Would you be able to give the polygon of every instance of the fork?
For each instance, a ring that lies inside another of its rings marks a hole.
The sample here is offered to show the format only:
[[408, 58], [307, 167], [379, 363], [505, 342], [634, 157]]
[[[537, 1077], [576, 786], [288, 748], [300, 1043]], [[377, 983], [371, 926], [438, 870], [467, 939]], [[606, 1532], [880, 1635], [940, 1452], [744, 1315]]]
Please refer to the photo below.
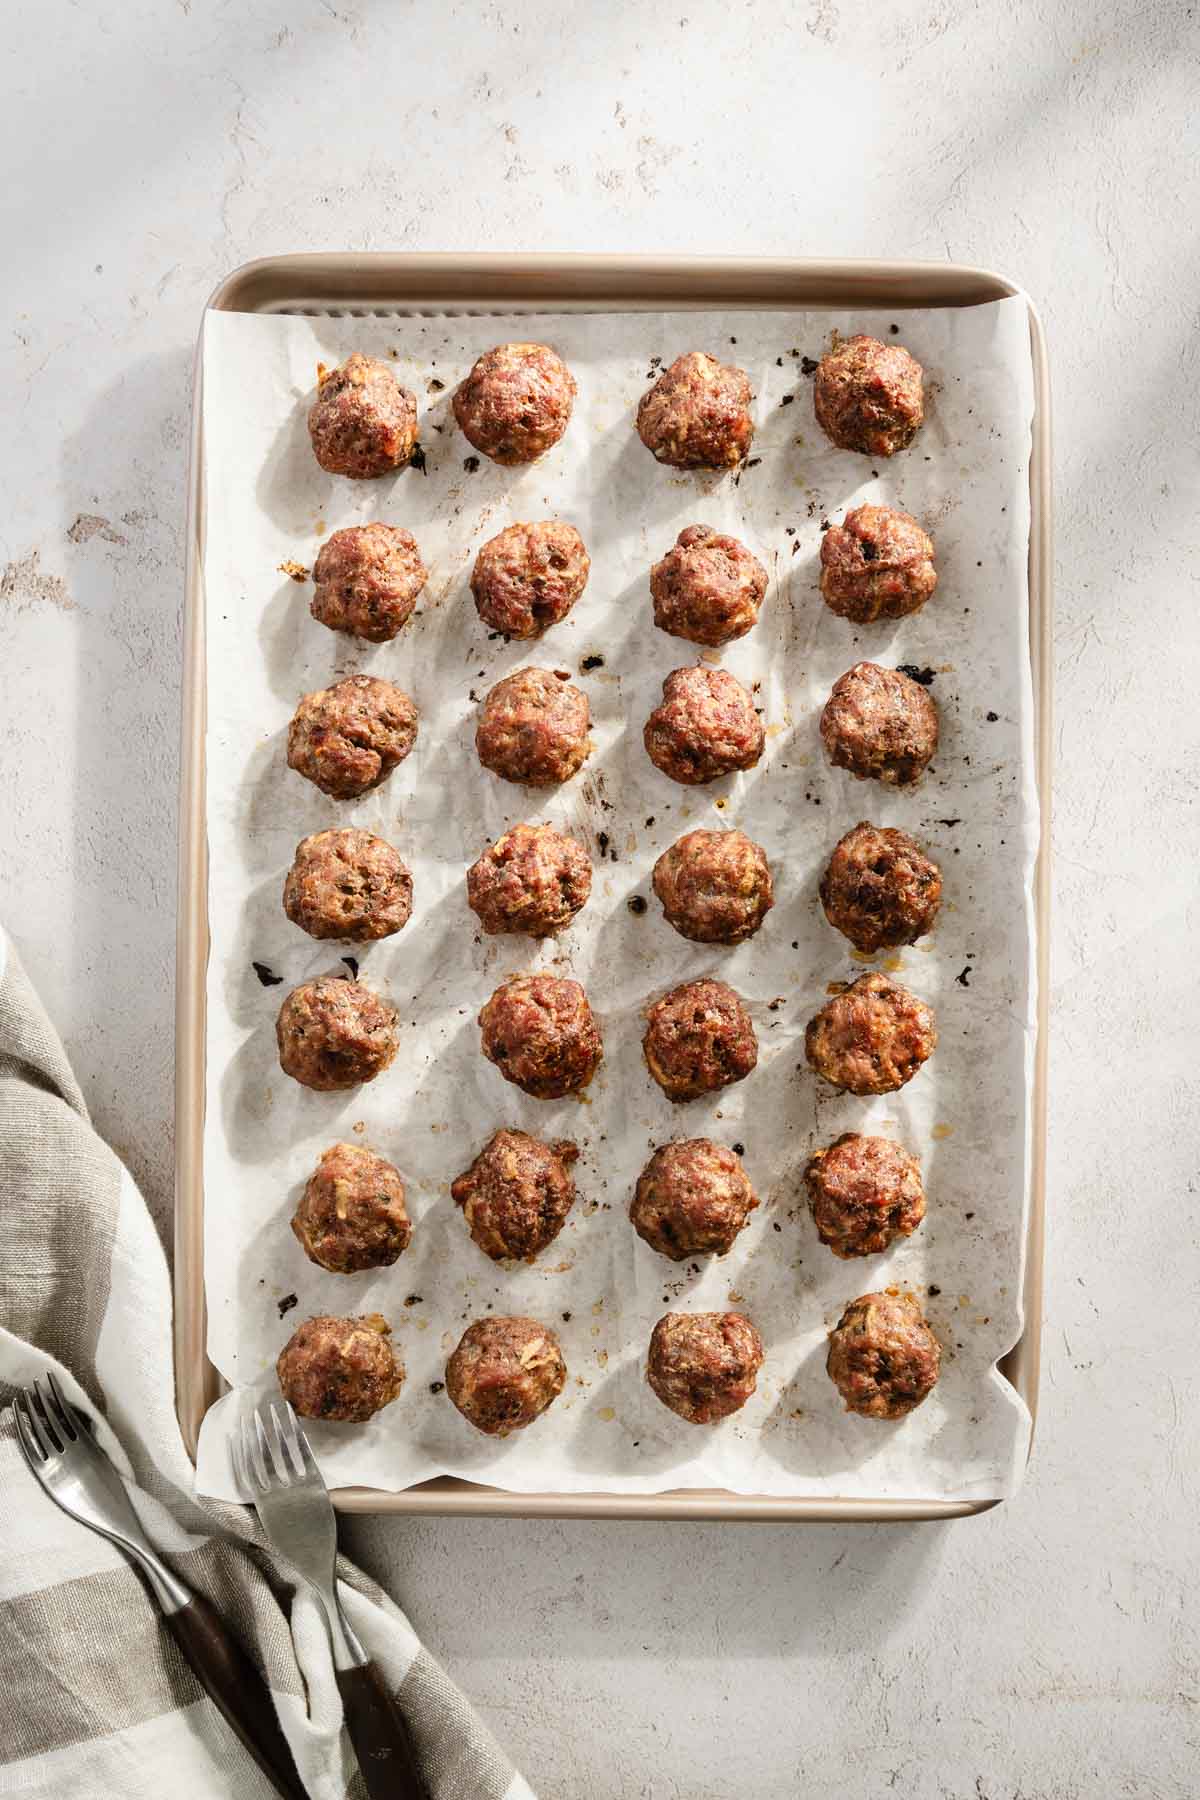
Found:
[[117, 1545], [141, 1571], [177, 1645], [207, 1693], [260, 1768], [285, 1800], [307, 1800], [265, 1681], [207, 1600], [184, 1585], [151, 1546], [113, 1463], [92, 1437], [89, 1420], [65, 1399], [51, 1373], [16, 1395], [11, 1406], [19, 1447], [32, 1474], [52, 1502], [77, 1521]]
[[371, 1800], [429, 1800], [428, 1790], [420, 1776], [405, 1719], [346, 1619], [336, 1589], [336, 1519], [324, 1480], [290, 1403], [282, 1401], [282, 1415], [272, 1402], [267, 1423], [260, 1408], [241, 1420], [241, 1439], [231, 1438], [232, 1459], [244, 1493], [251, 1495], [269, 1539], [317, 1594], [326, 1618], [332, 1643], [335, 1677], [342, 1698], [345, 1722]]

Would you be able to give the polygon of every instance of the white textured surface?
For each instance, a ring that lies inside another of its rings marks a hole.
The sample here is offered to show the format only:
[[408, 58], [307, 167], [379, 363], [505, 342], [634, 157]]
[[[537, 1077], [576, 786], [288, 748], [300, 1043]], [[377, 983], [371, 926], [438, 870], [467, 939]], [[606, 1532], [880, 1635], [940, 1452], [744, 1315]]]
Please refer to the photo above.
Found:
[[66, 1039], [99, 1121], [167, 1219], [181, 524], [190, 350], [203, 299], [218, 275], [251, 256], [297, 248], [586, 248], [927, 256], [989, 263], [1020, 279], [1043, 305], [1055, 368], [1059, 510], [1054, 973], [1048, 1320], [1041, 1424], [1030, 1477], [1014, 1503], [950, 1529], [438, 1524], [356, 1527], [355, 1548], [392, 1581], [423, 1634], [489, 1713], [547, 1800], [873, 1800], [892, 1791], [923, 1800], [1173, 1800], [1195, 1791], [1200, 1690], [1194, 1322], [1197, 1297], [1196, 806], [1200, 656], [1195, 559], [1200, 175], [1188, 131], [1200, 85], [1196, 9], [1171, 0], [947, 5], [762, 4], [425, 6], [344, 0], [263, 0], [255, 6], [16, 0], [6, 11], [3, 395], [0, 575], [3, 911]]

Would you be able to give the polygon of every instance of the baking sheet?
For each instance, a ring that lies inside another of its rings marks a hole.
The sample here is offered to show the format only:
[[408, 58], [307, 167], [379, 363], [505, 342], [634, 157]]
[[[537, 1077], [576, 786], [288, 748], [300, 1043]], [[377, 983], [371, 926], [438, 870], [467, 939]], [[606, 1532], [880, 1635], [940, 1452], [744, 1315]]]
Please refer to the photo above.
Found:
[[[761, 1494], [987, 1499], [1010, 1492], [1026, 1454], [1028, 1415], [993, 1365], [1019, 1334], [1033, 1027], [1030, 883], [1037, 838], [1027, 637], [1028, 452], [1033, 391], [1024, 300], [901, 315], [902, 337], [927, 368], [929, 417], [912, 451], [879, 466], [831, 449], [814, 426], [802, 357], [818, 357], [832, 330], [889, 332], [886, 314], [752, 313], [523, 318], [519, 331], [560, 348], [581, 386], [564, 442], [530, 470], [471, 469], [447, 397], [476, 354], [515, 329], [490, 319], [286, 319], [210, 314], [204, 344], [210, 900], [205, 1228], [210, 1357], [235, 1388], [206, 1417], [197, 1468], [202, 1492], [234, 1493], [223, 1444], [231, 1411], [272, 1388], [272, 1361], [297, 1321], [315, 1311], [384, 1311], [409, 1368], [403, 1396], [367, 1428], [311, 1428], [329, 1481], [394, 1488], [443, 1472], [527, 1492], [717, 1487]], [[937, 931], [919, 946], [876, 961], [936, 1006], [942, 1039], [936, 1056], [902, 1094], [866, 1101], [825, 1090], [803, 1063], [802, 1028], [832, 981], [853, 978], [860, 964], [820, 914], [815, 883], [836, 837], [862, 816], [911, 829], [941, 861], [947, 887]], [[272, 1021], [290, 985], [340, 966], [337, 946], [313, 944], [283, 918], [278, 893], [297, 838], [334, 823], [362, 824], [397, 843], [416, 876], [415, 917], [398, 939], [348, 951], [402, 1010], [401, 1053], [385, 1077], [349, 1096], [309, 1094], [278, 1071]], [[773, 580], [758, 628], [719, 659], [759, 692], [769, 740], [758, 769], [701, 791], [677, 789], [647, 763], [639, 738], [665, 674], [695, 653], [650, 624], [648, 566], [695, 519], [738, 533], [764, 558]], [[449, 1181], [502, 1123], [580, 1142], [579, 1201], [562, 1235], [534, 1268], [496, 1268], [475, 1249], [448, 1194]], [[422, 708], [419, 747], [381, 790], [348, 808], [326, 799], [284, 767], [286, 724], [299, 693], [365, 667], [399, 680]], [[573, 971], [586, 983], [605, 1035], [606, 1061], [583, 1101], [536, 1102], [505, 1083], [479, 1055], [474, 1013], [505, 974], [540, 965]], [[859, 657], [933, 668], [943, 739], [935, 769], [915, 792], [896, 794], [823, 766], [815, 718], [834, 678]], [[810, 1150], [850, 1127], [894, 1133], [922, 1158], [931, 1210], [918, 1234], [883, 1257], [841, 1264], [819, 1244], [803, 1203], [802, 1168]], [[693, 1267], [659, 1259], [632, 1234], [624, 1208], [653, 1144], [703, 1133], [739, 1145], [763, 1203], [729, 1257]], [[339, 1278], [308, 1264], [286, 1223], [320, 1149], [356, 1128], [406, 1176], [414, 1245], [392, 1270]], [[823, 1370], [825, 1333], [854, 1294], [892, 1283], [914, 1287], [947, 1350], [941, 1383], [926, 1405], [898, 1427], [845, 1416]], [[598, 865], [592, 901], [568, 934], [544, 946], [481, 938], [465, 902], [463, 874], [483, 845], [520, 818], [550, 818], [587, 840]], [[821, 522], [866, 497], [904, 504], [934, 531], [942, 585], [924, 613], [895, 625], [858, 629], [828, 613], [815, 589]], [[755, 462], [736, 479], [660, 469], [632, 432], [632, 413], [653, 366], [696, 344], [745, 365], [757, 392]], [[427, 470], [361, 485], [326, 477], [312, 461], [303, 420], [319, 359], [332, 364], [354, 347], [390, 356], [420, 401]], [[372, 648], [327, 634], [279, 563], [312, 560], [327, 531], [376, 516], [414, 530], [432, 574], [417, 616], [395, 644]], [[569, 669], [590, 695], [596, 751], [575, 782], [541, 797], [496, 781], [475, 762], [473, 695], [529, 661]], [[476, 1435], [435, 1388], [447, 1353], [470, 1318], [487, 1311], [531, 1312], [557, 1327], [571, 1374], [566, 1392], [535, 1428], [497, 1444]], [[764, 844], [775, 868], [777, 904], [759, 937], [731, 952], [690, 945], [666, 927], [648, 886], [655, 856], [686, 829], [735, 823]], [[675, 1109], [649, 1080], [640, 1056], [643, 1005], [669, 985], [719, 972], [751, 1001], [762, 1050], [755, 1075], [712, 1099]], [[533, 646], [488, 639], [466, 585], [477, 546], [513, 518], [570, 518], [593, 555], [590, 587], [569, 618]], [[768, 1350], [756, 1397], [731, 1422], [703, 1431], [667, 1414], [642, 1381], [643, 1345], [662, 1310], [732, 1305], [754, 1317]], [[262, 988], [253, 960], [284, 976], [285, 986]]]

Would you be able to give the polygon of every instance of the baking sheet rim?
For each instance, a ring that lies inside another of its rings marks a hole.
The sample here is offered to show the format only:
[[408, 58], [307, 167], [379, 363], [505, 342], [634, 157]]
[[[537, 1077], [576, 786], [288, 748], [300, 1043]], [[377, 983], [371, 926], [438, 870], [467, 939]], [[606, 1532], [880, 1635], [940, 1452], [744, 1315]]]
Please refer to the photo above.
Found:
[[[997, 1366], [1022, 1397], [1036, 1426], [1040, 1354], [1044, 1230], [1047, 1053], [1052, 592], [1049, 382], [1044, 334], [1034, 304], [1018, 285], [986, 270], [951, 264], [676, 258], [373, 255], [282, 256], [246, 264], [219, 284], [208, 309], [256, 312], [303, 309], [505, 312], [732, 306], [792, 308], [961, 305], [1020, 295], [1029, 309], [1035, 399], [1030, 462], [1029, 599], [1039, 825], [1034, 901], [1037, 1038], [1033, 1059], [1029, 1223], [1025, 1249], [1022, 1335]], [[220, 1377], [207, 1358], [203, 1255], [203, 1139], [205, 1048], [205, 974], [208, 954], [204, 744], [205, 716], [203, 573], [200, 552], [204, 499], [201, 489], [202, 391], [199, 347], [195, 361], [188, 494], [177, 921], [176, 1038], [175, 1371], [177, 1417], [192, 1460], [202, 1418], [221, 1390]], [[988, 1511], [998, 1500], [814, 1499], [730, 1494], [721, 1490], [672, 1490], [657, 1494], [519, 1494], [442, 1477], [398, 1492], [357, 1487], [334, 1490], [335, 1504], [344, 1511], [472, 1516], [849, 1521], [945, 1519]]]

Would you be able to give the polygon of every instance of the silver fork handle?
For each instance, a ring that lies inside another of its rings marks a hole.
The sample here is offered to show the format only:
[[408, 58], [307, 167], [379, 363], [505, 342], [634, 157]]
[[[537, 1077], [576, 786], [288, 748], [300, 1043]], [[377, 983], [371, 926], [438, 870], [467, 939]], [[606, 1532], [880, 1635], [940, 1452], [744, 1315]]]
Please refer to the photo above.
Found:
[[364, 1666], [370, 1659], [346, 1618], [337, 1594], [336, 1577], [330, 1586], [315, 1589], [325, 1613], [330, 1633], [334, 1666], [335, 1670], [340, 1671]]
[[130, 1534], [112, 1532], [93, 1522], [91, 1527], [122, 1549], [143, 1573], [156, 1601], [165, 1615], [172, 1615], [190, 1604], [194, 1597], [192, 1592], [173, 1572], [143, 1538], [139, 1540]]

